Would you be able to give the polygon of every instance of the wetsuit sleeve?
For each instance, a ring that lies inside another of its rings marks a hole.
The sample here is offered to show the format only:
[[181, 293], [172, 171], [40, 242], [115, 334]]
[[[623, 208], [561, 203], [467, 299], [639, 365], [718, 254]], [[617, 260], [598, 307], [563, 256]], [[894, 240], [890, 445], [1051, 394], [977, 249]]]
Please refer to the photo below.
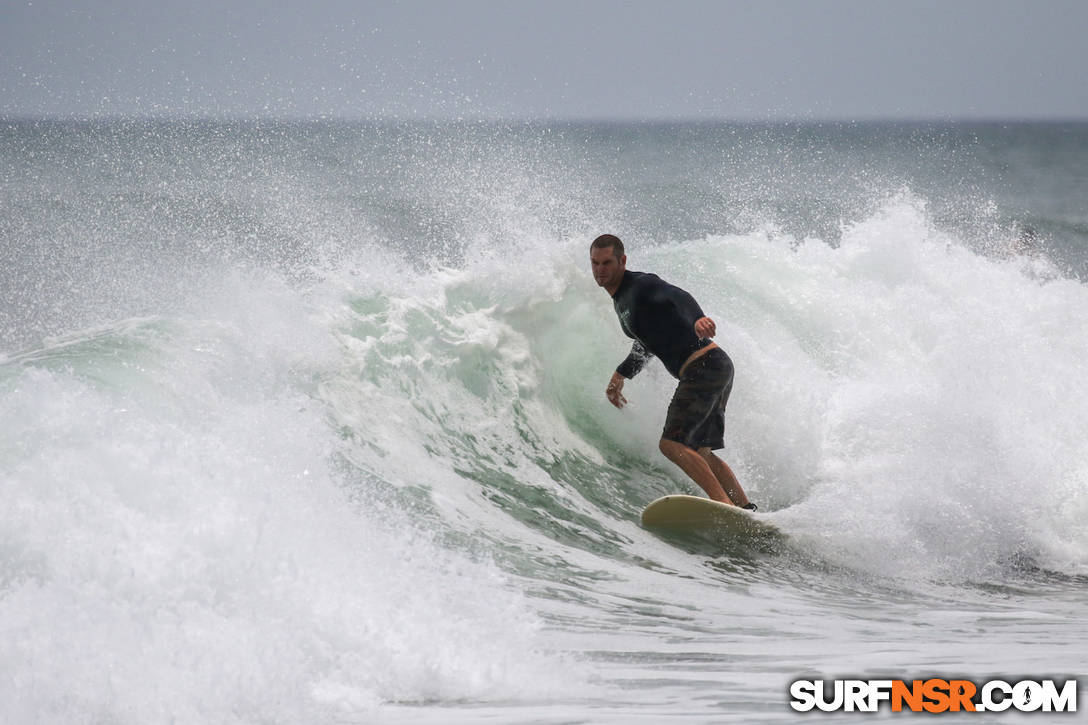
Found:
[[677, 287], [672, 287], [670, 297], [681, 317], [687, 319], [692, 326], [695, 322], [705, 316], [701, 308], [693, 297], [685, 291]]
[[645, 349], [641, 342], [636, 340], [632, 346], [631, 352], [623, 362], [616, 368], [616, 372], [620, 373], [623, 377], [628, 379], [632, 378], [639, 373], [647, 361], [653, 357], [652, 353]]

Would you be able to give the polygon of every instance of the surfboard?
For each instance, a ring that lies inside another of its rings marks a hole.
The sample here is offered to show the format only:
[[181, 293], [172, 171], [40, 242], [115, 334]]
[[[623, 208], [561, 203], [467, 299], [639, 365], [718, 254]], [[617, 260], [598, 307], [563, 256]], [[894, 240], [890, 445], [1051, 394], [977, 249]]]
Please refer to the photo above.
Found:
[[752, 536], [780, 535], [778, 528], [768, 522], [760, 520], [759, 514], [734, 506], [714, 501], [704, 497], [681, 494], [675, 494], [662, 497], [650, 503], [641, 514], [643, 527], [678, 530], [701, 531], [711, 530], [715, 533]]

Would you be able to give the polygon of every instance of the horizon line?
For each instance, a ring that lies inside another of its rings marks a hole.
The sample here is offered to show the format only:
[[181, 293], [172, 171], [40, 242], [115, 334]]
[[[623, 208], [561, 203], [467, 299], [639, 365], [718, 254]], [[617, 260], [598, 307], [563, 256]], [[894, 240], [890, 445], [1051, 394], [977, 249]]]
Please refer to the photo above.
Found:
[[1067, 124], [1088, 123], [1088, 116], [922, 116], [808, 117], [786, 116], [735, 117], [725, 116], [647, 116], [634, 117], [580, 116], [495, 116], [473, 115], [456, 116], [388, 115], [381, 116], [316, 114], [312, 115], [212, 114], [112, 114], [0, 113], [0, 122], [8, 123], [37, 122], [120, 122], [273, 123], [378, 123], [477, 124], [654, 125], [658, 124], [699, 125], [731, 124], [749, 125], [954, 124]]

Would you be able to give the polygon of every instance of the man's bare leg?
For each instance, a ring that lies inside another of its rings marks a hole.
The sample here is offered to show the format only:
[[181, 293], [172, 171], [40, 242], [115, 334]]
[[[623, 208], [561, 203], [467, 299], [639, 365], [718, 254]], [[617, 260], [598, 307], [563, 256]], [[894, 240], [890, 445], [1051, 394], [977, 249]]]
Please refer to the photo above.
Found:
[[[700, 486], [712, 500], [735, 505], [723, 486], [721, 478], [716, 472], [707, 458], [698, 451], [678, 442], [662, 438], [659, 443], [659, 447], [662, 453], [685, 472], [688, 476]], [[729, 474], [733, 485], [740, 495], [744, 496], [743, 492], [730, 470]], [[728, 467], [714, 456], [709, 454], [728, 471]], [[743, 502], [748, 503], [746, 497]]]
[[714, 454], [710, 448], [699, 448], [698, 453], [708, 465], [723, 490], [734, 504], [743, 507], [749, 505], [749, 500], [736, 477], [729, 466]]

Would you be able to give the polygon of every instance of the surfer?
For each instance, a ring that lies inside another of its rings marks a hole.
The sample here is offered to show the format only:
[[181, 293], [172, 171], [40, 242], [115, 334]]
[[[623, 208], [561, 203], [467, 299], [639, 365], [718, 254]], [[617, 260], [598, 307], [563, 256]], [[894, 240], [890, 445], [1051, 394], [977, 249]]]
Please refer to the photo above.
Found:
[[757, 508], [748, 498], [728, 465], [714, 454], [712, 450], [724, 448], [724, 411], [732, 386], [734, 369], [732, 361], [722, 349], [710, 339], [717, 333], [714, 321], [705, 315], [690, 293], [661, 280], [657, 275], [626, 270], [626, 257], [622, 241], [614, 235], [606, 234], [595, 238], [590, 249], [592, 271], [597, 284], [610, 293], [623, 332], [634, 341], [630, 354], [616, 369], [606, 389], [606, 398], [619, 409], [627, 402], [622, 392], [625, 381], [638, 373], [650, 358], [658, 357], [679, 383], [668, 409], [659, 448], [666, 457], [678, 466], [714, 500], [752, 510]]

